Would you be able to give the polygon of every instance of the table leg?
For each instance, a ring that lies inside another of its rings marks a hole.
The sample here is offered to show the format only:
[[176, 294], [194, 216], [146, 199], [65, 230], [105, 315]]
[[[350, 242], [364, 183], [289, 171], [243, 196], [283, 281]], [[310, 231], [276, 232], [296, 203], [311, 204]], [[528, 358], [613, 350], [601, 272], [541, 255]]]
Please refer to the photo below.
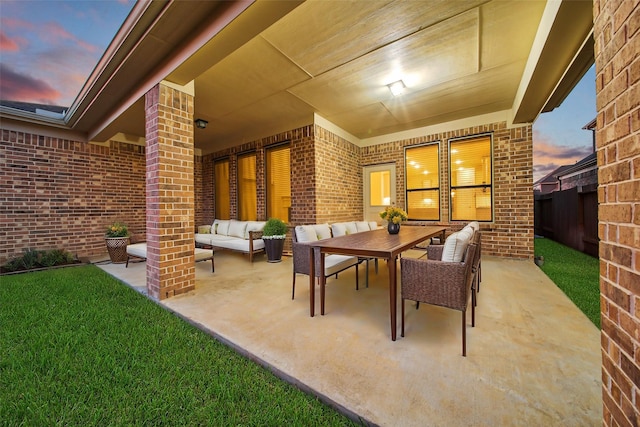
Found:
[[310, 317], [314, 317], [315, 311], [315, 291], [314, 287], [315, 279], [315, 265], [314, 252], [314, 248], [310, 246], [309, 248], [310, 252], [309, 284], [310, 300]]
[[389, 278], [390, 306], [391, 339], [394, 341], [396, 340], [397, 319], [397, 279], [396, 275], [397, 271], [397, 256], [388, 260]]
[[320, 263], [319, 270], [320, 268], [319, 277], [320, 283], [321, 305], [321, 315], [325, 315], [325, 292], [326, 278], [324, 273], [325, 271], [325, 254], [320, 251]]

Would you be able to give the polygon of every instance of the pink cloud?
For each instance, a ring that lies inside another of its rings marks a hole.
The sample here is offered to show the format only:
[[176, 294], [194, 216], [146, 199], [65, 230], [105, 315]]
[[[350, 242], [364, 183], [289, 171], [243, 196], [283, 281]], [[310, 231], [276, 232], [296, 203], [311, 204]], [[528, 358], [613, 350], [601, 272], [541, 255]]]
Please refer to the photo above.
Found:
[[5, 52], [15, 52], [19, 50], [19, 46], [17, 42], [13, 39], [7, 36], [4, 32], [5, 31], [0, 31], [0, 51]]
[[35, 27], [33, 23], [19, 19], [13, 18], [8, 18], [4, 17], [0, 20], [1, 26], [2, 24], [3, 29], [8, 30], [6, 29], [13, 30], [18, 30], [22, 29], [33, 30]]
[[561, 166], [567, 165], [571, 165], [582, 159], [592, 153], [592, 146], [580, 146], [558, 145], [542, 136], [538, 133], [534, 131], [533, 162], [534, 166], [533, 171], [533, 175], [534, 182], [550, 173]]
[[51, 37], [57, 38], [63, 40], [67, 40], [71, 41], [75, 43], [87, 51], [92, 53], [98, 51], [98, 47], [92, 44], [86, 42], [78, 38], [74, 35], [69, 32], [59, 24], [54, 22], [50, 22], [45, 25], [43, 33], [40, 34], [43, 39], [47, 39]]
[[0, 63], [0, 73], [3, 77], [0, 81], [0, 98], [7, 100], [51, 104], [56, 104], [59, 99], [61, 94], [44, 81], [20, 74], [7, 65]]

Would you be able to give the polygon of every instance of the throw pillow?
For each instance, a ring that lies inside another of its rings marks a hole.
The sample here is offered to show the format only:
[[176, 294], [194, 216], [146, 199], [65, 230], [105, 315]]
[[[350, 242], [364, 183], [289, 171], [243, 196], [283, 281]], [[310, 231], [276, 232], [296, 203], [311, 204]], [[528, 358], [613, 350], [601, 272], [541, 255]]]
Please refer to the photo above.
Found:
[[264, 221], [249, 221], [248, 220], [247, 225], [245, 232], [245, 239], [249, 239], [250, 237], [249, 233], [252, 231], [261, 231], [264, 229], [265, 223]]
[[204, 225], [198, 227], [198, 234], [210, 234], [211, 232], [211, 225]]
[[219, 220], [218, 225], [216, 230], [216, 234], [223, 235], [228, 235], [230, 221], [228, 220]]
[[443, 249], [441, 261], [448, 262], [461, 262], [464, 255], [466, 249], [469, 243], [469, 238], [467, 233], [456, 232], [450, 235], [446, 240]]
[[229, 227], [228, 234], [229, 236], [244, 239], [246, 227], [247, 227], [247, 222], [243, 221], [231, 220], [229, 223]]

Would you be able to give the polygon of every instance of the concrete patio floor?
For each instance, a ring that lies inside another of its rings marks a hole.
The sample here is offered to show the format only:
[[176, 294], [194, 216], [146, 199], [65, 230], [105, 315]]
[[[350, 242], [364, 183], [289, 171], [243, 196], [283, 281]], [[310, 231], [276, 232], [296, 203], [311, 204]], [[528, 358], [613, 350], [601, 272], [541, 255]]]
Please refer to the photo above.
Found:
[[[483, 256], [483, 278], [476, 311], [476, 328], [470, 326], [471, 312], [467, 313], [467, 357], [461, 357], [460, 312], [422, 304], [417, 311], [413, 302], [407, 300], [405, 337], [400, 337], [398, 320], [398, 338], [394, 343], [390, 338], [388, 279], [386, 264], [381, 261], [378, 275], [371, 265], [369, 289], [364, 286], [364, 263], [360, 268], [361, 288], [355, 291], [355, 271], [351, 269], [327, 281], [326, 315], [309, 317], [309, 282], [307, 276], [297, 275], [295, 300], [291, 300], [292, 264], [287, 256], [278, 264], [266, 263], [266, 257], [259, 255], [252, 265], [244, 255], [218, 250], [215, 256], [216, 272], [212, 274], [210, 262], [196, 263], [196, 291], [162, 301], [162, 305], [217, 337], [305, 390], [310, 391], [354, 418], [360, 417], [367, 424], [387, 426], [596, 426], [602, 423], [600, 332], [533, 262]], [[124, 264], [97, 263], [102, 269], [145, 294], [146, 263]], [[319, 313], [319, 290], [316, 285], [316, 312]]]

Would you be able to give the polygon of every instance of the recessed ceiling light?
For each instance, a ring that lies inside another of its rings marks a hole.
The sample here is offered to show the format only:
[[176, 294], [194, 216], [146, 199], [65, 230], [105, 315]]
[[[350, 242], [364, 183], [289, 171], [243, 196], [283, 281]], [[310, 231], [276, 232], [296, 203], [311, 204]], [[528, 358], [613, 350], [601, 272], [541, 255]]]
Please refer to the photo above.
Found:
[[398, 96], [402, 94], [404, 91], [406, 87], [403, 81], [399, 80], [388, 85], [389, 89], [394, 96]]

